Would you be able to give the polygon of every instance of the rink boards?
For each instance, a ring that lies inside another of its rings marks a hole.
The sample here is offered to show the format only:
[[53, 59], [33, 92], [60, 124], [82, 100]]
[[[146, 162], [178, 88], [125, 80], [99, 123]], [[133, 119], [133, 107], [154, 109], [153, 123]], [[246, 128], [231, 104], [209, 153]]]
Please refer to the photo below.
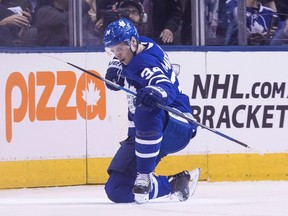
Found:
[[[126, 93], [109, 91], [102, 82], [79, 71], [59, 59], [78, 65], [96, 74], [104, 76], [109, 58], [104, 52], [74, 53], [1, 53], [0, 82], [0, 188], [34, 187], [104, 183], [107, 178], [106, 170], [112, 157], [119, 147], [119, 141], [126, 139], [127, 119]], [[264, 156], [199, 127], [197, 135], [184, 150], [161, 161], [156, 171], [160, 174], [169, 174], [183, 169], [202, 168], [201, 179], [212, 181], [267, 180], [288, 180], [288, 133], [288, 102], [288, 77], [285, 63], [288, 57], [287, 52], [199, 51], [169, 51], [169, 55], [172, 63], [180, 64], [181, 68], [179, 77], [183, 91], [189, 96], [195, 119], [205, 125], [241, 141], [265, 154]]]

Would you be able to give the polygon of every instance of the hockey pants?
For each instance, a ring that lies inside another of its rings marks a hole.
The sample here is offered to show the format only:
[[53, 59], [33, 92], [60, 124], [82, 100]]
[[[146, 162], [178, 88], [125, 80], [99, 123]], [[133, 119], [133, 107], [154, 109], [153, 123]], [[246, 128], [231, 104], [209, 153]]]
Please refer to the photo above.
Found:
[[[133, 185], [137, 175], [136, 163], [135, 146], [135, 141], [134, 137], [133, 137], [123, 142], [114, 157], [108, 169], [109, 178], [105, 186], [105, 190], [109, 199], [116, 203], [129, 203], [134, 202], [134, 195], [132, 192]], [[158, 164], [162, 158], [169, 154], [179, 151], [187, 146], [190, 141], [190, 139], [194, 137], [196, 132], [196, 127], [190, 124], [172, 116], [169, 116], [167, 123], [163, 132], [163, 140], [161, 146], [159, 155], [157, 157], [156, 164]], [[168, 195], [171, 191], [171, 187], [168, 181], [166, 176], [155, 176], [152, 180], [152, 191], [150, 192], [149, 197], [151, 199]]]

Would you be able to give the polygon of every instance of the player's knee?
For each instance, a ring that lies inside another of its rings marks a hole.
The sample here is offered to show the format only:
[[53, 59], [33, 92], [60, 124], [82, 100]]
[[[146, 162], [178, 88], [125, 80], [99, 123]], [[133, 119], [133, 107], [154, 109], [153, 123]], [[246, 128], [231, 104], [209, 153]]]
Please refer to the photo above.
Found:
[[116, 181], [109, 179], [105, 185], [105, 187], [104, 188], [107, 196], [112, 202], [117, 203], [129, 203], [134, 202], [134, 198], [130, 195], [132, 195], [132, 192], [127, 191], [128, 187], [121, 187], [120, 185], [112, 183]]
[[119, 196], [118, 194], [118, 197], [116, 193], [115, 195], [115, 191], [114, 188], [112, 188], [110, 184], [107, 182], [105, 185], [105, 191], [107, 196], [111, 201], [116, 203], [120, 203]]
[[105, 187], [105, 191], [107, 195], [107, 196], [112, 202], [117, 203], [130, 203], [131, 201], [132, 200], [128, 200], [127, 197], [123, 196], [123, 194], [119, 194], [115, 188], [111, 187], [111, 185], [106, 183]]

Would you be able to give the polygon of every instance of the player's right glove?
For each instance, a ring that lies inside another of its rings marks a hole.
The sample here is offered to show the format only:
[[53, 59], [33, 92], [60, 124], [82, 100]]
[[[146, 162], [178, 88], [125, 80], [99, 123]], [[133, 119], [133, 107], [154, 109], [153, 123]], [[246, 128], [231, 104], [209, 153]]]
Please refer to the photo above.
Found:
[[151, 111], [157, 107], [157, 104], [160, 104], [165, 106], [168, 103], [167, 92], [160, 87], [156, 86], [148, 86], [138, 90], [137, 95], [135, 101], [135, 106], [143, 110], [151, 112]]
[[[109, 62], [108, 68], [106, 73], [105, 78], [106, 79], [114, 83], [123, 87], [124, 87], [124, 84], [125, 80], [122, 76], [121, 78], [122, 68], [121, 62], [118, 59], [114, 58]], [[121, 89], [119, 89], [110, 84], [106, 83], [107, 88], [108, 88], [111, 90], [117, 91]]]

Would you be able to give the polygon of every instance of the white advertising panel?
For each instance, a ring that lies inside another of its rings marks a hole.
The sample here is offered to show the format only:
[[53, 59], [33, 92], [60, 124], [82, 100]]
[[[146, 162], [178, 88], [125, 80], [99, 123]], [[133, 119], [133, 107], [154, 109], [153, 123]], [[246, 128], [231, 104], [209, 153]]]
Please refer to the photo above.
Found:
[[[188, 70], [182, 71], [180, 77], [182, 83], [188, 91], [194, 111], [194, 115], [197, 120], [207, 126], [223, 133], [265, 153], [287, 152], [288, 146], [287, 122], [288, 114], [288, 90], [287, 85], [288, 81], [287, 68], [285, 64], [288, 57], [288, 52], [207, 52], [206, 66], [205, 70], [199, 70], [199, 64], [195, 67], [187, 58], [185, 64]], [[206, 145], [207, 153], [229, 153], [254, 152], [236, 143], [200, 128], [198, 134], [194, 141], [197, 145], [188, 147], [189, 151], [193, 151], [203, 144]]]
[[[127, 116], [126, 93], [122, 91], [115, 92], [107, 89], [102, 81], [87, 75], [79, 70], [68, 65], [66, 61], [70, 62], [104, 77], [110, 57], [102, 52], [95, 53], [69, 53], [61, 54], [57, 53], [41, 54], [0, 54], [1, 59], [0, 72], [0, 161], [16, 160], [47, 159], [95, 157], [112, 157], [118, 148], [120, 141], [126, 138], [127, 126]], [[288, 76], [286, 72], [285, 63], [288, 58], [288, 53], [274, 52], [167, 52], [172, 62], [180, 65], [179, 79], [183, 90], [190, 98], [191, 105], [196, 119], [207, 126], [220, 131], [253, 147], [265, 152], [287, 152], [288, 146], [287, 124], [288, 110], [287, 98], [288, 94], [287, 88]], [[197, 136], [191, 141], [190, 145], [178, 154], [236, 153], [251, 152], [246, 148], [204, 129], [199, 128]]]
[[81, 158], [86, 157], [86, 133], [85, 106], [83, 106], [82, 95], [84, 79], [82, 73], [70, 67], [66, 64], [54, 58], [48, 57], [48, 55], [63, 59], [68, 59], [77, 64], [83, 64], [86, 56], [77, 54], [1, 54], [0, 75], [0, 147], [0, 157], [1, 161], [10, 160], [51, 159], [66, 158]]

